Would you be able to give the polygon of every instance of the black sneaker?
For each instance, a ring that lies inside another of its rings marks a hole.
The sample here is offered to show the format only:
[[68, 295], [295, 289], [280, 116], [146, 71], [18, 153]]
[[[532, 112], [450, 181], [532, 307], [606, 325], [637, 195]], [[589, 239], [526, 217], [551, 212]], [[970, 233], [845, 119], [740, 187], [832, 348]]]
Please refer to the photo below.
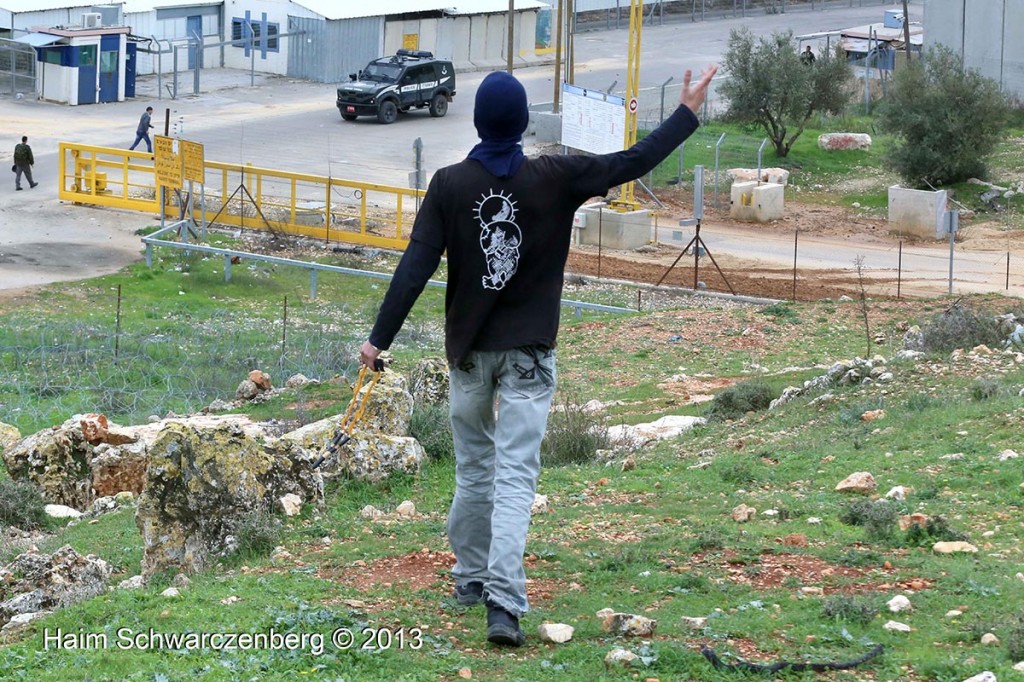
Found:
[[501, 607], [488, 603], [487, 624], [487, 642], [498, 645], [516, 647], [522, 646], [525, 642], [526, 638], [519, 625], [519, 619]]
[[33, 182], [30, 184], [30, 188], [34, 188], [40, 183]]
[[483, 602], [483, 583], [479, 581], [471, 581], [462, 585], [456, 584], [453, 594], [458, 604], [462, 606], [473, 606]]

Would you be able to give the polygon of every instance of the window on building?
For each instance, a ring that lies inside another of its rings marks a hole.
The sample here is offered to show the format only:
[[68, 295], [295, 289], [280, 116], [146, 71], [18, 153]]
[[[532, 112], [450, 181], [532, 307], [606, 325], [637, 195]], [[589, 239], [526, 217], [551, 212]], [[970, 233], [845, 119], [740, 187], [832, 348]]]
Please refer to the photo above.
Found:
[[[253, 43], [259, 49], [262, 25], [259, 21], [248, 22], [242, 18], [233, 18], [231, 35], [232, 45], [238, 47], [247, 47], [250, 43], [250, 29]], [[267, 22], [266, 26], [267, 34], [267, 51], [279, 52], [279, 24]]]

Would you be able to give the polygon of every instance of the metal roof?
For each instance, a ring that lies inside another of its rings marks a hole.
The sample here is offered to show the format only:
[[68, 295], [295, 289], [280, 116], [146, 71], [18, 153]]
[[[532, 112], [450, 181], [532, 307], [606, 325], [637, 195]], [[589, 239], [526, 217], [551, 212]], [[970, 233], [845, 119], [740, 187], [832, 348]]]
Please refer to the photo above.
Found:
[[60, 9], [67, 9], [92, 7], [95, 3], [89, 0], [0, 0], [0, 10], [5, 10], [15, 14], [22, 13]]
[[[370, 4], [364, 0], [291, 0], [295, 3], [329, 20], [348, 19], [434, 11], [440, 10], [453, 15], [464, 15], [508, 12], [508, 0], [378, 0]], [[547, 4], [534, 0], [515, 0], [514, 7], [518, 11], [546, 8]]]
[[15, 42], [24, 43], [37, 48], [52, 45], [62, 40], [64, 37], [45, 33], [34, 32], [14, 39]]

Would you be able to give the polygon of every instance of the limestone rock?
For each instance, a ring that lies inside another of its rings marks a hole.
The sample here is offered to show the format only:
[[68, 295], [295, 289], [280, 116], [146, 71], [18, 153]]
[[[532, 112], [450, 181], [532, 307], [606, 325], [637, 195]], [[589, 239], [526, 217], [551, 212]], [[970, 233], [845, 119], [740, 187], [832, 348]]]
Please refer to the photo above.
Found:
[[936, 553], [943, 554], [966, 553], [978, 553], [978, 548], [968, 542], [958, 541], [935, 542], [932, 549]]
[[138, 437], [108, 422], [106, 416], [102, 414], [87, 414], [80, 417], [80, 423], [83, 435], [87, 442], [94, 446], [103, 443], [114, 445], [121, 445], [135, 442]]
[[301, 513], [303, 501], [301, 497], [293, 493], [289, 493], [279, 498], [278, 502], [281, 509], [286, 516], [295, 516]]
[[129, 491], [137, 495], [141, 493], [145, 484], [146, 468], [148, 464], [148, 450], [146, 442], [140, 440], [135, 442], [118, 446], [108, 445], [100, 445], [95, 448], [95, 455], [90, 463], [92, 488], [97, 496], [112, 496], [123, 491]]
[[[407, 437], [415, 400], [408, 390], [405, 377], [389, 369], [385, 369], [377, 383], [373, 389], [364, 414], [358, 425], [360, 430], [388, 435], [394, 437]], [[369, 388], [369, 380], [360, 391], [359, 398], [361, 401]]]
[[1010, 460], [1019, 458], [1019, 454], [1015, 451], [1011, 449], [1006, 449], [999, 453], [998, 457], [998, 461], [1003, 462]]
[[873, 410], [865, 411], [861, 416], [861, 421], [868, 422], [872, 422], [881, 419], [885, 418], [886, 414], [885, 409], [879, 409], [877, 410]]
[[241, 381], [236, 390], [235, 397], [236, 400], [251, 400], [257, 396], [260, 392], [258, 387], [253, 381], [246, 379]]
[[624, 459], [621, 464], [620, 469], [623, 473], [637, 469], [636, 468], [636, 461], [634, 455], [631, 454]]
[[296, 373], [287, 379], [284, 386], [291, 389], [300, 388], [313, 383], [311, 380], [301, 373]]
[[610, 616], [615, 613], [614, 609], [606, 607], [596, 612], [595, 616], [603, 621], [606, 618]]
[[80, 511], [64, 505], [48, 504], [44, 506], [44, 512], [49, 516], [53, 518], [59, 518], [64, 519], [68, 518], [72, 519], [79, 518], [83, 515]]
[[1017, 671], [1018, 672], [1024, 673], [1024, 661], [1022, 661], [1017, 663], [1013, 666], [1013, 670]]
[[846, 492], [869, 495], [873, 493], [877, 490], [877, 484], [872, 474], [868, 472], [855, 472], [836, 485], [835, 490], [839, 492]]
[[908, 625], [895, 621], [889, 620], [891, 621], [886, 622], [882, 629], [893, 631], [908, 633], [912, 631], [912, 628]]
[[46, 610], [29, 613], [24, 613], [13, 616], [0, 630], [0, 644], [13, 642], [26, 630], [31, 622], [51, 614], [53, 611]]
[[410, 372], [409, 379], [409, 391], [415, 398], [416, 402], [435, 405], [446, 404], [449, 399], [449, 370], [447, 362], [444, 358], [426, 358], [419, 361]]
[[804, 388], [790, 386], [784, 389], [781, 395], [777, 398], [771, 401], [769, 405], [769, 410], [773, 410], [792, 401], [804, 392]]
[[912, 605], [909, 599], [903, 595], [897, 595], [887, 602], [887, 606], [890, 611], [894, 613], [912, 610]]
[[653, 637], [658, 621], [643, 616], [616, 612], [606, 616], [603, 620], [602, 627], [607, 632], [628, 636], [647, 637]]
[[272, 384], [271, 377], [261, 370], [256, 369], [249, 372], [248, 380], [252, 382], [261, 393], [272, 389]]
[[0, 454], [1, 454], [22, 439], [20, 431], [15, 427], [6, 423], [0, 422]]
[[604, 661], [606, 668], [620, 667], [624, 667], [628, 668], [634, 665], [640, 658], [635, 654], [625, 649], [617, 648], [612, 650], [605, 656]]
[[708, 619], [705, 617], [689, 617], [683, 616], [680, 621], [684, 627], [690, 630], [700, 631], [705, 627]]
[[59, 426], [43, 430], [29, 436], [3, 451], [4, 463], [11, 478], [17, 480], [27, 480], [37, 485], [48, 502], [80, 509], [86, 509], [91, 501], [89, 466], [94, 449], [83, 436], [80, 418], [72, 417]]
[[654, 422], [635, 425], [613, 425], [607, 430], [611, 441], [643, 444], [655, 440], [662, 440], [675, 437], [695, 427], [706, 423], [706, 419], [702, 417], [671, 415], [660, 418]]
[[363, 519], [372, 520], [381, 518], [385, 516], [385, 512], [371, 505], [365, 505], [360, 512], [360, 515]]
[[926, 529], [929, 518], [927, 515], [920, 513], [915, 513], [913, 514], [900, 516], [898, 521], [900, 529], [903, 531], [909, 530], [911, 526], [916, 525]]
[[908, 488], [904, 486], [895, 486], [887, 492], [885, 496], [887, 499], [891, 499], [899, 501], [904, 501], [908, 492]]
[[49, 555], [28, 552], [21, 554], [12, 562], [0, 570], [0, 627], [17, 615], [61, 608], [94, 597], [106, 591], [106, 583], [111, 574], [111, 568], [106, 562], [92, 555], [82, 556], [67, 544]]
[[169, 587], [162, 592], [161, 591], [161, 596], [168, 598], [175, 598], [180, 596], [180, 592], [178, 588], [174, 587]]
[[416, 508], [414, 503], [409, 500], [405, 500], [397, 506], [395, 512], [401, 518], [409, 519], [416, 516]]
[[754, 508], [745, 504], [740, 504], [732, 510], [731, 517], [738, 523], [744, 523], [749, 521], [755, 517], [757, 510]]
[[534, 500], [531, 505], [531, 515], [538, 514], [548, 513], [549, 509], [549, 503], [548, 496], [540, 494], [535, 494]]
[[997, 682], [997, 678], [995, 674], [989, 671], [983, 671], [983, 672], [966, 679], [962, 682]]
[[277, 439], [261, 444], [241, 428], [228, 424], [205, 430], [180, 423], [169, 423], [151, 447], [146, 485], [136, 510], [136, 522], [143, 539], [143, 575], [148, 576], [168, 568], [188, 573], [200, 571], [214, 557], [228, 549], [227, 537], [232, 535], [243, 518], [255, 511], [271, 511], [275, 501], [290, 492], [318, 505], [322, 500], [322, 477], [312, 466], [314, 454], [292, 442]]
[[980, 644], [988, 646], [997, 646], [1001, 643], [999, 639], [994, 633], [988, 632], [983, 635], [980, 639]]
[[538, 635], [542, 641], [557, 643], [564, 643], [569, 641], [573, 638], [574, 628], [568, 624], [549, 623], [542, 623], [538, 629]]
[[139, 589], [145, 586], [145, 578], [141, 575], [135, 575], [120, 582], [117, 586], [118, 589], [129, 590]]
[[788, 183], [790, 172], [785, 169], [775, 167], [773, 168], [761, 168], [759, 177], [758, 169], [742, 168], [732, 168], [726, 170], [727, 176], [734, 182], [756, 181], [784, 185]]
[[962, 616], [963, 612], [960, 610], [954, 609], [950, 609], [952, 610], [947, 611], [945, 615], [946, 618], [956, 618]]
[[872, 143], [872, 139], [870, 135], [865, 133], [826, 133], [819, 135], [817, 142], [819, 148], [827, 151], [838, 150], [867, 150], [871, 148]]

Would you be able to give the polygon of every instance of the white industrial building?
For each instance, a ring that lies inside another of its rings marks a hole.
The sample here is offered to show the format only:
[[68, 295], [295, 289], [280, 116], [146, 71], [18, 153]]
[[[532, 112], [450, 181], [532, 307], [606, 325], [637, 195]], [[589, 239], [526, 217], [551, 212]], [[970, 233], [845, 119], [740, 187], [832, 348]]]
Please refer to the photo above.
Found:
[[1024, 10], [1024, 0], [929, 0], [924, 5], [925, 45], [942, 44], [952, 49], [963, 58], [965, 65], [998, 82], [1003, 90], [1019, 100], [1024, 100]]
[[[453, 61], [459, 71], [500, 69], [507, 63], [509, 2], [505, 0], [241, 0], [126, 0], [101, 4], [65, 0], [0, 0], [0, 48], [14, 52], [30, 46], [37, 50], [36, 68], [24, 78], [35, 79], [37, 95], [51, 98], [52, 88], [42, 91], [41, 75], [53, 71], [42, 66], [49, 59], [64, 59], [47, 50], [70, 46], [90, 30], [125, 33], [122, 48], [117, 55], [118, 99], [134, 96], [134, 76], [221, 67], [244, 69], [330, 83], [342, 81], [371, 60], [403, 48], [426, 50]], [[537, 16], [549, 6], [537, 0], [514, 0], [514, 64], [520, 67], [536, 63]], [[91, 99], [83, 89], [80, 97], [60, 97], [56, 100], [83, 103], [111, 99]], [[83, 53], [70, 49], [73, 60]]]

